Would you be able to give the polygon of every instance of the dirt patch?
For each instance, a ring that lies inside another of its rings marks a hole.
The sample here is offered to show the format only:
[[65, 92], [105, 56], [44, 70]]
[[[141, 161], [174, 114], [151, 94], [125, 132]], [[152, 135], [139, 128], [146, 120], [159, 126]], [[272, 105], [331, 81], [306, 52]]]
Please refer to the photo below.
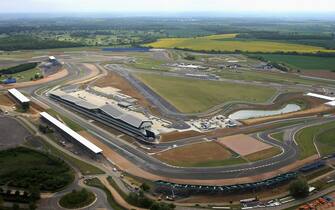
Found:
[[175, 141], [181, 139], [189, 138], [203, 135], [202, 133], [192, 130], [188, 131], [180, 132], [177, 131], [169, 133], [161, 134], [161, 137], [160, 142], [168, 142]]
[[34, 102], [30, 102], [30, 107], [34, 109], [38, 112], [42, 112], [46, 110], [46, 109], [41, 106], [38, 104]]
[[272, 147], [272, 148], [267, 149], [260, 151], [262, 152], [258, 152], [251, 154], [250, 154], [244, 157], [246, 159], [249, 161], [253, 162], [264, 159], [270, 158], [281, 153], [281, 151], [280, 149], [276, 147]]
[[122, 93], [130, 96], [138, 100], [138, 103], [142, 106], [147, 108], [155, 115], [160, 116], [160, 113], [155, 106], [154, 106], [141, 94], [125, 79], [119, 75], [113, 72], [108, 72], [108, 74], [104, 77], [97, 80], [94, 84], [95, 85], [101, 87], [106, 87], [111, 86], [115, 88], [119, 89], [123, 92]]
[[255, 153], [271, 148], [272, 148], [272, 146], [262, 142], [247, 135], [241, 134], [237, 135], [222, 138], [218, 140], [219, 143], [227, 147], [238, 154], [242, 156], [246, 156]]
[[317, 71], [306, 71], [302, 72], [302, 75], [310, 77], [316, 77], [328, 79], [335, 79], [335, 72], [328, 71], [324, 70], [319, 70]]
[[0, 105], [11, 107], [16, 104], [11, 100], [7, 94], [1, 94], [0, 97]]
[[161, 153], [155, 154], [154, 157], [167, 163], [178, 166], [189, 166], [200, 163], [204, 163], [212, 161], [216, 161], [225, 160], [231, 157], [231, 153], [225, 148], [221, 145], [215, 142], [203, 142], [199, 143], [190, 145], [169, 150]]
[[330, 111], [335, 110], [334, 108], [326, 105], [318, 105], [320, 106], [309, 109], [296, 112], [279, 115], [266, 117], [253, 119], [243, 120], [242, 123], [246, 125], [250, 125], [262, 123], [266, 122], [271, 121], [282, 119], [294, 118], [298, 117], [309, 116], [314, 114], [318, 114], [325, 113]]

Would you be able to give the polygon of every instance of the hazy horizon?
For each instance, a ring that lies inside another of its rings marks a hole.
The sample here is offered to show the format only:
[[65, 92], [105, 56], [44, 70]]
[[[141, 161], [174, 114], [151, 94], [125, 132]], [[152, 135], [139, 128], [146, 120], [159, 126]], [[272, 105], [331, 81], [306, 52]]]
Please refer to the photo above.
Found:
[[207, 13], [248, 14], [258, 14], [263, 13], [267, 15], [284, 13], [294, 15], [295, 13], [308, 15], [309, 14], [318, 14], [335, 12], [335, 1], [331, 0], [319, 0], [316, 4], [315, 0], [283, 0], [279, 1], [275, 0], [255, 0], [251, 1], [239, 0], [230, 1], [224, 0], [209, 0], [205, 1], [201, 0], [127, 0], [120, 1], [112, 0], [70, 0], [72, 1], [64, 0], [13, 0], [9, 1], [1, 2], [2, 13], [23, 13], [27, 14], [34, 13], [67, 13], [127, 13], [131, 14], [138, 13], [145, 13], [149, 14], [154, 13], [201, 13]]

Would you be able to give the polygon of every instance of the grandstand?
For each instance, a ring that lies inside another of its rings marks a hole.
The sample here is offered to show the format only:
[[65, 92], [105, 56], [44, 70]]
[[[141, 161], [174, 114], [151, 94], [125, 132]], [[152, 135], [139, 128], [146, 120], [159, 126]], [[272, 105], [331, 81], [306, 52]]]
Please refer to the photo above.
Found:
[[55, 92], [50, 93], [50, 97], [55, 100], [62, 102], [64, 104], [69, 106], [79, 112], [89, 116], [94, 119], [114, 128], [129, 135], [134, 137], [147, 143], [154, 143], [156, 137], [155, 133], [151, 129], [153, 124], [151, 120], [142, 119], [127, 112], [121, 109], [114, 105], [108, 104], [101, 106], [97, 106], [88, 102], [84, 100], [67, 94], [63, 92], [53, 91]]
[[64, 135], [75, 143], [80, 143], [78, 144], [84, 148], [84, 149], [88, 151], [95, 156], [97, 156], [101, 154], [102, 152], [102, 150], [98, 147], [85, 138], [80, 135], [58, 120], [49, 114], [45, 112], [41, 112], [40, 115], [42, 119], [48, 123], [53, 125], [54, 126]]
[[14, 89], [10, 89], [9, 88], [8, 93], [22, 108], [26, 110], [29, 109], [30, 101], [30, 100], [19, 91], [18, 90], [13, 88]]

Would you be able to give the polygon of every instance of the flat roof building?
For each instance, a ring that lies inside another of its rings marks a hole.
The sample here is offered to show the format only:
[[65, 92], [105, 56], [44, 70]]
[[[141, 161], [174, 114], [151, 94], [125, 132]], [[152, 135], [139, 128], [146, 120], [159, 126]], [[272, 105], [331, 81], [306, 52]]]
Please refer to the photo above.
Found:
[[324, 95], [313, 93], [307, 93], [306, 95], [308, 96], [317, 98], [329, 101], [330, 102], [327, 102], [324, 104], [330, 106], [335, 107], [335, 97], [332, 97]]
[[335, 97], [331, 97], [324, 95], [313, 93], [307, 93], [307, 96], [313, 97], [326, 100], [331, 101], [335, 101]]
[[64, 124], [46, 112], [41, 112], [40, 114], [43, 119], [55, 126], [61, 131], [66, 134], [81, 145], [91, 152], [96, 155], [100, 154], [102, 151], [102, 149], [101, 149], [91, 142]]
[[29, 107], [30, 99], [29, 99], [25, 96], [19, 91], [17, 89], [13, 88], [14, 89], [9, 89], [8, 92], [11, 97], [15, 99], [16, 102], [20, 104], [23, 108], [28, 109]]

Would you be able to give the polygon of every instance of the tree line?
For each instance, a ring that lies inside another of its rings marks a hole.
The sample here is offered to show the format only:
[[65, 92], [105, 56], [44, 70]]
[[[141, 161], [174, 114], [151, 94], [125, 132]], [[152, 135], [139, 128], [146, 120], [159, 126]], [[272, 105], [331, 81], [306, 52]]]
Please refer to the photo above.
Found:
[[11, 67], [10, 67], [3, 69], [0, 70], [0, 75], [5, 74], [13, 74], [22, 72], [32, 69], [36, 68], [39, 63], [37, 62], [34, 62], [30, 63], [26, 63]]

